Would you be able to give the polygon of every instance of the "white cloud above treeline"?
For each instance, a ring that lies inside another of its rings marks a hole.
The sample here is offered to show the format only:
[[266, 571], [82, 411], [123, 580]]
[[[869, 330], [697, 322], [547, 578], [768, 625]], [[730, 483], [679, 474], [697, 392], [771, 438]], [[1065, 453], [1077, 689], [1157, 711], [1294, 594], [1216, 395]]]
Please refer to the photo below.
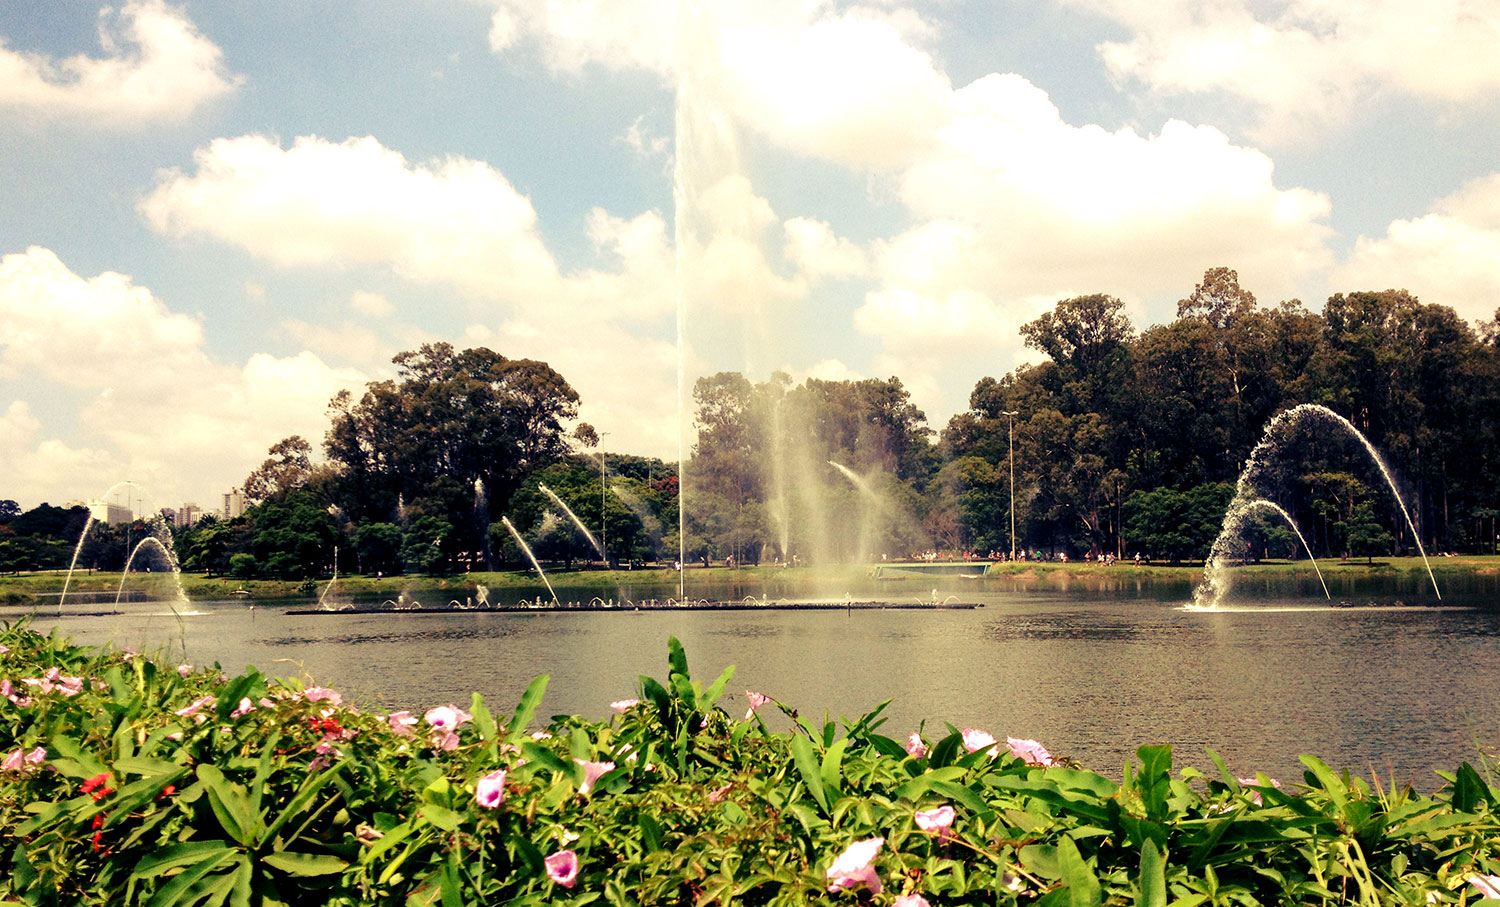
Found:
[[221, 48], [202, 35], [184, 13], [160, 0], [130, 0], [118, 10], [107, 8], [100, 11], [99, 34], [102, 56], [77, 55], [61, 59], [5, 47], [0, 37], [0, 109], [10, 109], [40, 121], [75, 121], [112, 128], [130, 127], [152, 122], [181, 120], [190, 116], [201, 106], [234, 90], [241, 80], [226, 69]]
[[[317, 442], [326, 429], [326, 403], [342, 388], [362, 386], [365, 376], [352, 370], [333, 368], [308, 351], [283, 358], [257, 352], [240, 365], [217, 361], [207, 352], [199, 321], [174, 311], [127, 275], [108, 272], [87, 279], [74, 273], [49, 249], [34, 247], [0, 258], [0, 378], [31, 398], [0, 400], [0, 447], [7, 465], [7, 495], [34, 503], [68, 487], [76, 498], [87, 498], [125, 478], [137, 482], [151, 501], [175, 505], [203, 489], [240, 481], [276, 439], [298, 432]], [[68, 438], [47, 437], [38, 413], [63, 407], [76, 413]]]
[[1373, 99], [1400, 97], [1457, 105], [1494, 100], [1500, 84], [1500, 6], [1488, 0], [1281, 0], [1270, 2], [1236, 0], [1207, 4], [1193, 0], [1068, 0], [1075, 5], [1101, 13], [1132, 32], [1127, 40], [1100, 43], [1098, 51], [1115, 77], [1165, 95], [1220, 93], [1249, 102], [1256, 112], [1255, 136], [1268, 141], [1284, 141], [1318, 134], [1351, 118]]

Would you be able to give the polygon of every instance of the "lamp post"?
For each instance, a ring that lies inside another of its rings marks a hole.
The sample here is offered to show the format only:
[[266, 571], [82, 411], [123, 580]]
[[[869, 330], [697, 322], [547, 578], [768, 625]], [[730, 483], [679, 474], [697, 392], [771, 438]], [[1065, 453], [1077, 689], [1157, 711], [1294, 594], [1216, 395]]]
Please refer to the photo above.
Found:
[[1014, 462], [1013, 458], [1014, 450], [1013, 439], [1014, 417], [1018, 415], [1018, 411], [1003, 411], [1002, 415], [1007, 416], [1009, 429], [1009, 451], [1008, 456], [1009, 476], [1010, 512], [1011, 562], [1015, 563], [1016, 557], [1015, 517], [1014, 496]]
[[607, 498], [607, 481], [606, 476], [605, 453], [602, 446], [602, 437], [607, 436], [609, 432], [599, 432], [601, 440], [600, 450], [601, 484], [601, 547], [603, 551], [605, 570], [609, 569], [610, 565], [607, 550], [607, 522], [606, 518]]

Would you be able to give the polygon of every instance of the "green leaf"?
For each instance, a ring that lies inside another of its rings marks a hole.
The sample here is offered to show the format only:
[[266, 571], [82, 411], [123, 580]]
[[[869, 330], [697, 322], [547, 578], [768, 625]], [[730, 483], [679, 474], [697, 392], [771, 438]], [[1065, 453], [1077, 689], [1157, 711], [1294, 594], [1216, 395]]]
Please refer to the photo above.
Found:
[[842, 761], [848, 745], [848, 737], [837, 741], [826, 750], [821, 763], [820, 776], [825, 791], [825, 795], [835, 800], [841, 795], [842, 785]]
[[724, 669], [715, 681], [709, 687], [700, 698], [700, 706], [703, 710], [711, 709], [722, 695], [725, 688], [735, 672], [735, 665], [730, 665]]
[[1171, 769], [1172, 761], [1170, 745], [1140, 747], [1137, 752], [1142, 764], [1141, 769], [1135, 780], [1137, 789], [1146, 808], [1147, 818], [1159, 823], [1166, 818], [1171, 784]]
[[332, 855], [321, 855], [296, 852], [281, 851], [267, 854], [262, 858], [266, 864], [290, 874], [300, 876], [314, 876], [341, 873], [348, 865], [346, 861]]
[[668, 641], [669, 659], [669, 674], [676, 674], [690, 680], [690, 674], [684, 648], [678, 639], [671, 636]]
[[809, 739], [800, 735], [794, 735], [790, 744], [794, 762], [805, 784], [813, 798], [826, 813], [828, 809], [828, 800], [822, 781], [819, 764]]
[[138, 862], [131, 874], [132, 879], [149, 878], [180, 867], [199, 863], [209, 859], [234, 853], [235, 849], [228, 846], [222, 841], [211, 841], [191, 842], [175, 845], [148, 855]]
[[1058, 865], [1062, 879], [1069, 892], [1069, 902], [1072, 907], [1099, 907], [1102, 903], [1102, 893], [1100, 884], [1094, 872], [1087, 864], [1072, 839], [1064, 835], [1059, 841], [1057, 848]]
[[248, 848], [253, 848], [258, 842], [257, 832], [261, 830], [259, 817], [253, 815], [246, 797], [229, 782], [217, 766], [209, 764], [200, 764], [196, 773], [199, 780], [204, 783], [212, 810], [227, 835], [235, 841]]
[[1473, 812], [1480, 802], [1487, 802], [1492, 806], [1496, 805], [1493, 793], [1470, 764], [1466, 761], [1460, 767], [1455, 775], [1451, 802], [1454, 809], [1463, 812]]
[[529, 685], [524, 693], [510, 722], [507, 740], [513, 743], [518, 742], [527, 735], [529, 726], [545, 692], [549, 679], [549, 675], [539, 675]]
[[493, 716], [488, 708], [484, 705], [481, 694], [477, 691], [472, 694], [470, 712], [474, 725], [482, 740], [488, 742], [495, 740], [497, 729]]
[[1136, 907], [1167, 907], [1167, 894], [1165, 878], [1165, 858], [1153, 840], [1147, 839], [1142, 849], [1140, 864], [1139, 885], [1139, 893], [1135, 901]]
[[455, 831], [461, 823], [463, 815], [446, 807], [431, 803], [425, 803], [418, 810], [420, 816], [435, 826], [445, 831]]

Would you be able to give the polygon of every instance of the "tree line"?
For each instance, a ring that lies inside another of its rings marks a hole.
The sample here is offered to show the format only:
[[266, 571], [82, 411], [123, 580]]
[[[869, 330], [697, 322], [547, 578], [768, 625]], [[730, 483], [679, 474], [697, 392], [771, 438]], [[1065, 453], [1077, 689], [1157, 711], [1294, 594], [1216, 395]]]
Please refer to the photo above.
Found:
[[[780, 372], [759, 383], [732, 371], [699, 378], [693, 389], [695, 442], [679, 477], [676, 463], [601, 451], [593, 428], [576, 420], [579, 395], [546, 363], [438, 343], [396, 355], [397, 376], [332, 400], [320, 459], [303, 437], [283, 438], [245, 481], [247, 513], [172, 530], [185, 569], [242, 576], [317, 577], [333, 571], [443, 573], [524, 563], [509, 524], [543, 561], [608, 561], [615, 565], [669, 562], [795, 563], [900, 558], [929, 552], [1131, 557], [1178, 562], [1206, 557], [1247, 457], [1274, 416], [1299, 403], [1319, 403], [1350, 420], [1387, 458], [1426, 549], [1494, 553], [1500, 488], [1489, 465], [1500, 461], [1500, 332], [1495, 321], [1472, 326], [1449, 307], [1422, 303], [1404, 290], [1338, 293], [1315, 313], [1295, 299], [1262, 307], [1229, 268], [1215, 268], [1179, 303], [1174, 321], [1137, 331], [1117, 297], [1098, 294], [1067, 298], [1020, 330], [1026, 344], [1046, 358], [976, 382], [966, 410], [934, 430], [898, 378], [794, 382]], [[1348, 434], [1314, 422], [1287, 434], [1256, 491], [1290, 515], [1317, 556], [1371, 556], [1412, 550], [1416, 541], [1374, 463]], [[87, 513], [44, 505], [29, 512], [0, 500], [0, 570], [66, 565]], [[1298, 537], [1269, 507], [1249, 521], [1243, 549], [1248, 557], [1300, 557]], [[142, 524], [94, 530], [79, 555], [82, 565], [117, 570], [125, 556], [120, 538], [153, 530]], [[590, 531], [592, 541], [554, 501], [555, 494]]]

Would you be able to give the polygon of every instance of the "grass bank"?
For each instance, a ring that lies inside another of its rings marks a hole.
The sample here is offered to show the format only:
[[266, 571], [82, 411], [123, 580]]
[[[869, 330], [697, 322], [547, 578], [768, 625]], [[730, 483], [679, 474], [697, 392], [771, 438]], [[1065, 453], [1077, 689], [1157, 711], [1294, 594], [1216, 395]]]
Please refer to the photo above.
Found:
[[[746, 595], [809, 596], [832, 594], [828, 590], [913, 589], [938, 585], [946, 589], [976, 588], [972, 578], [916, 573], [872, 581], [870, 565], [834, 565], [813, 567], [693, 567], [686, 572], [690, 596], [698, 589], [730, 590], [713, 594], [736, 598]], [[1201, 565], [1134, 564], [1126, 561], [1109, 566], [1085, 562], [1025, 562], [992, 564], [982, 582], [1001, 582], [1009, 588], [1052, 590], [1095, 586], [1104, 589], [1126, 582], [1199, 583], [1203, 573]], [[338, 577], [334, 593], [363, 600], [396, 599], [401, 593], [440, 605], [473, 596], [481, 584], [494, 593], [540, 586], [534, 570], [471, 573], [437, 577], [418, 575], [381, 576], [351, 575]], [[678, 586], [678, 572], [670, 568], [619, 570], [550, 568], [547, 575], [555, 590], [575, 600], [618, 596], [623, 589], [652, 587], [654, 596]], [[180, 576], [184, 591], [193, 600], [226, 599], [241, 590], [254, 600], [295, 598], [323, 592], [329, 581], [246, 580], [186, 574]], [[1400, 577], [1427, 582], [1427, 568], [1420, 557], [1356, 560], [1322, 559], [1316, 565], [1329, 582], [1375, 576]], [[67, 579], [65, 570], [0, 576], [0, 605], [26, 606], [54, 601]], [[1448, 580], [1500, 575], [1500, 557], [1464, 556], [1431, 558], [1431, 567], [1440, 587]], [[1317, 576], [1310, 561], [1272, 561], [1235, 567], [1236, 576], [1268, 580], [1285, 577], [1311, 581]], [[121, 588], [122, 574], [84, 571], [73, 574], [68, 593], [114, 593]], [[131, 574], [124, 588], [166, 598], [175, 593], [175, 579], [165, 574]]]

